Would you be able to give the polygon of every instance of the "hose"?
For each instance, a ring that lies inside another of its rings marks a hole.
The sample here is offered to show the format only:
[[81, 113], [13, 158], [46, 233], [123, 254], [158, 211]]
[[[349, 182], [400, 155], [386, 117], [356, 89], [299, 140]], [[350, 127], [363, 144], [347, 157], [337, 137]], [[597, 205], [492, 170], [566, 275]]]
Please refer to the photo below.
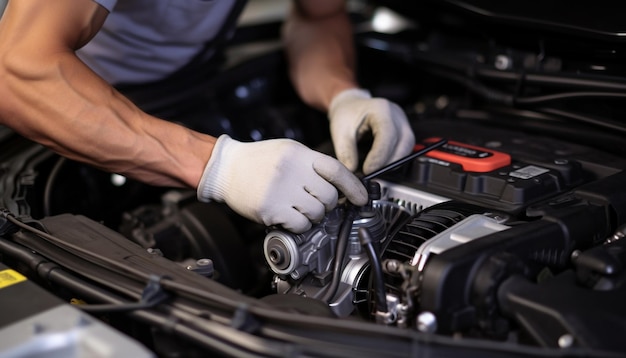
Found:
[[333, 262], [333, 273], [331, 282], [321, 299], [329, 304], [336, 293], [339, 286], [341, 277], [343, 260], [346, 252], [350, 234], [352, 227], [355, 214], [351, 207], [349, 207], [343, 220], [337, 240], [336, 251], [335, 249], [336, 254]]
[[380, 256], [376, 247], [373, 239], [368, 229], [362, 226], [358, 231], [358, 235], [360, 243], [364, 248], [368, 256], [370, 263], [376, 299], [375, 302], [377, 313], [388, 313], [388, 308], [386, 298], [385, 284], [384, 279], [382, 266], [379, 258]]

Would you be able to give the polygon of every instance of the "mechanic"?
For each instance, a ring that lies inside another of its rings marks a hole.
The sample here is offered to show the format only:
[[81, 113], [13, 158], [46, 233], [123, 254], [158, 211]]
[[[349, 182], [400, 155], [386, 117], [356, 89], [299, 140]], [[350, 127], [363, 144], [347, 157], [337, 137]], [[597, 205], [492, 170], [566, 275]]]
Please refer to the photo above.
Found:
[[305, 103], [329, 113], [331, 135], [338, 160], [289, 139], [275, 139], [246, 143], [222, 135], [217, 138], [147, 114], [113, 87], [121, 80], [147, 83], [168, 76], [192, 60], [219, 31], [239, 0], [9, 0], [0, 24], [0, 123], [68, 158], [153, 185], [196, 188], [199, 201], [223, 201], [235, 211], [252, 220], [267, 225], [280, 225], [295, 232], [306, 231], [338, 202], [338, 189], [355, 205], [364, 205], [367, 199], [365, 189], [353, 172], [358, 169], [357, 141], [363, 133], [370, 131], [375, 138], [364, 162], [363, 172], [368, 173], [409, 153], [414, 143], [414, 137], [405, 115], [396, 104], [381, 98], [372, 98], [368, 92], [358, 87], [355, 77], [351, 27], [343, 0], [303, 0], [294, 2], [283, 32], [292, 83]]

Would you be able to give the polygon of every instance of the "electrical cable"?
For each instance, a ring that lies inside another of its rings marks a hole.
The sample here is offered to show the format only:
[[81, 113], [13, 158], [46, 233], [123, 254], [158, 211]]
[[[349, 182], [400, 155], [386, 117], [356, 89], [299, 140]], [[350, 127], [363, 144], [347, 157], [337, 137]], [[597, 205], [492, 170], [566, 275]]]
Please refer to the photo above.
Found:
[[335, 254], [333, 261], [333, 270], [331, 282], [321, 299], [323, 302], [330, 303], [337, 291], [341, 280], [341, 276], [343, 261], [346, 252], [350, 234], [355, 216], [356, 216], [351, 205], [348, 205], [346, 213], [341, 225], [337, 240]]
[[526, 105], [556, 101], [569, 99], [592, 98], [596, 98], [598, 97], [603, 98], [622, 99], [626, 98], [626, 93], [604, 92], [565, 92], [561, 93], [558, 93], [546, 95], [529, 97], [519, 97], [515, 98], [515, 104], [522, 104]]
[[150, 285], [145, 288], [146, 295], [142, 302], [129, 302], [119, 298], [112, 297], [111, 293], [72, 276], [66, 273], [58, 264], [50, 262], [42, 256], [27, 250], [12, 242], [0, 238], [0, 251], [8, 255], [25, 263], [42, 277], [53, 282], [58, 283], [63, 282], [64, 287], [70, 287], [74, 291], [83, 292], [87, 291], [89, 296], [97, 298], [98, 301], [115, 301], [114, 303], [108, 304], [103, 304], [75, 305], [75, 307], [90, 313], [115, 312], [145, 309], [151, 308], [163, 302], [168, 298], [167, 295], [156, 294], [155, 290], [151, 293], [148, 289]]
[[613, 131], [617, 131], [626, 134], [626, 126], [624, 126], [614, 123], [610, 120], [597, 118], [590, 116], [571, 112], [558, 109], [548, 108], [538, 108], [537, 111], [544, 113], [558, 116], [572, 119], [581, 122], [594, 125], [600, 127]]
[[[606, 98], [626, 98], [626, 93], [600, 92], [578, 92], [560, 93], [540, 96], [526, 97], [517, 97], [485, 86], [473, 79], [465, 77], [461, 75], [448, 72], [437, 69], [431, 69], [430, 72], [458, 83], [464, 86], [472, 92], [484, 98], [488, 101], [498, 103], [507, 106], [538, 104], [545, 102], [556, 101], [566, 99], [599, 97]], [[626, 133], [626, 126], [615, 123], [607, 119], [596, 118], [566, 111], [549, 108], [541, 108], [535, 110], [545, 113], [559, 116], [563, 118], [572, 119], [583, 123], [590, 124], [607, 129]]]
[[113, 267], [123, 270], [139, 279], [149, 281], [150, 275], [132, 267], [120, 263], [114, 260], [89, 251], [77, 245], [65, 242], [55, 236], [43, 231], [24, 223], [13, 215], [13, 214], [5, 210], [1, 210], [0, 215], [6, 217], [9, 221], [22, 229], [29, 231], [46, 240], [62, 248], [72, 250], [81, 253], [110, 265]]
[[100, 313], [105, 312], [109, 313], [114, 312], [120, 312], [153, 308], [164, 302], [170, 298], [170, 296], [162, 290], [159, 282], [161, 277], [153, 275], [143, 291], [140, 302], [136, 302], [123, 304], [99, 304], [77, 305], [77, 307], [87, 312], [94, 313]]
[[604, 76], [590, 76], [586, 78], [579, 74], [572, 75], [557, 73], [536, 73], [528, 72], [522, 73], [511, 71], [504, 71], [491, 68], [484, 65], [482, 66], [477, 66], [474, 70], [475, 77], [516, 82], [523, 78], [526, 83], [534, 85], [554, 86], [587, 89], [594, 89], [602, 91], [626, 91], [626, 82], [623, 78]]
[[[381, 45], [387, 55], [394, 54], [399, 58], [405, 60], [409, 57], [413, 61], [424, 62], [440, 68], [447, 68], [448, 72], [432, 68], [429, 72], [437, 74], [461, 84], [473, 92], [490, 101], [507, 105], [530, 105], [569, 99], [591, 98], [626, 99], [626, 81], [620, 77], [592, 75], [586, 76], [579, 74], [572, 75], [560, 73], [535, 73], [524, 70], [516, 72], [516, 71], [499, 70], [484, 64], [472, 63], [468, 66], [467, 61], [455, 60], [448, 54], [428, 52], [421, 50], [409, 51], [408, 47], [380, 38], [362, 37], [358, 40], [361, 44], [373, 49], [381, 50]], [[529, 97], [521, 97], [509, 94], [484, 86], [478, 81], [480, 78], [536, 85], [560, 87], [567, 87], [575, 89], [595, 89], [600, 92], [583, 91], [565, 92], [546, 95]], [[472, 74], [470, 78], [459, 73]], [[575, 115], [566, 117], [575, 119]], [[449, 70], [460, 72], [455, 74]], [[610, 125], [605, 127], [610, 129]]]
[[[7, 218], [8, 221], [25, 230], [29, 231], [61, 248], [68, 250], [73, 250], [93, 259], [92, 263], [98, 264], [94, 261], [100, 261], [111, 267], [102, 267], [108, 270], [112, 267], [132, 276], [136, 279], [147, 282], [151, 279], [151, 275], [133, 267], [110, 258], [85, 249], [77, 245], [65, 242], [55, 236], [33, 227], [22, 222], [5, 209], [0, 211], [0, 215]], [[211, 303], [220, 305], [233, 310], [238, 306], [232, 299], [211, 292], [205, 291], [204, 299], [209, 299]], [[162, 277], [160, 284], [165, 288], [171, 288], [174, 281]], [[179, 288], [182, 286], [176, 286]]]
[[451, 72], [432, 68], [429, 72], [456, 82], [462, 85], [473, 92], [490, 101], [512, 106], [519, 105], [527, 105], [571, 99], [593, 98], [622, 99], [626, 98], [626, 93], [610, 92], [593, 92], [589, 91], [575, 92], [564, 92], [538, 96], [518, 97], [486, 86], [479, 82], [474, 78], [472, 78]]
[[515, 96], [486, 86], [484, 85], [474, 78], [469, 77], [449, 71], [443, 70], [436, 68], [429, 68], [428, 71], [430, 73], [457, 83], [461, 85], [473, 93], [485, 99], [489, 102], [503, 104], [507, 106], [513, 106], [516, 102]]
[[67, 160], [65, 157], [60, 157], [55, 164], [52, 169], [49, 175], [45, 185], [43, 196], [43, 210], [44, 216], [51, 216], [51, 200], [52, 190], [57, 177], [62, 167]]
[[[0, 238], [0, 252], [17, 260], [24, 263], [41, 277], [49, 281], [67, 288], [74, 292], [85, 296], [89, 299], [99, 302], [106, 302], [109, 304], [97, 304], [92, 306], [97, 307], [105, 306], [118, 307], [132, 306], [133, 304], [110, 292], [81, 279], [65, 271], [65, 269], [55, 263], [49, 261], [44, 257], [24, 247], [5, 239]], [[74, 305], [74, 307], [81, 308], [86, 308], [81, 305]], [[92, 312], [98, 312], [98, 310], [86, 310]], [[136, 309], [142, 309], [141, 307]]]
[[376, 248], [372, 237], [368, 229], [362, 226], [358, 231], [359, 242], [364, 248], [370, 262], [370, 266], [374, 285], [376, 312], [385, 313], [389, 312], [387, 303], [384, 277], [381, 263], [379, 258], [380, 254]]
[[[408, 61], [413, 64], [416, 61], [447, 68], [462, 73], [471, 73], [476, 78], [483, 78], [511, 82], [518, 82], [522, 80], [526, 83], [533, 85], [538, 85], [560, 87], [566, 87], [580, 89], [595, 89], [601, 91], [611, 91], [626, 92], [626, 79], [620, 77], [594, 74], [588, 75], [578, 73], [572, 74], [556, 72], [554, 73], [545, 73], [524, 71], [504, 70], [496, 69], [489, 65], [473, 62], [468, 65], [469, 59], [463, 57], [459, 55], [460, 60], [453, 60], [453, 54], [440, 52], [441, 53], [428, 52], [421, 50], [414, 50]], [[407, 56], [405, 52], [397, 54], [400, 59], [406, 60]], [[386, 51], [387, 55], [394, 53]]]
[[[463, 54], [440, 51], [426, 50], [416, 47], [411, 44], [399, 43], [390, 39], [382, 38], [376, 34], [357, 35], [357, 40], [360, 45], [370, 49], [384, 52], [386, 56], [394, 56], [398, 59], [410, 64], [423, 63], [440, 68], [446, 68], [455, 72], [465, 74], [471, 73], [472, 80], [487, 79], [515, 83], [522, 82], [527, 85], [535, 85], [568, 88], [575, 90], [595, 90], [610, 93], [609, 98], [623, 98], [622, 93], [626, 92], [626, 79], [622, 77], [604, 75], [575, 73], [571, 74], [558, 72], [552, 73], [506, 70], [496, 69], [487, 64], [477, 63]], [[477, 87], [475, 90], [480, 91]]]

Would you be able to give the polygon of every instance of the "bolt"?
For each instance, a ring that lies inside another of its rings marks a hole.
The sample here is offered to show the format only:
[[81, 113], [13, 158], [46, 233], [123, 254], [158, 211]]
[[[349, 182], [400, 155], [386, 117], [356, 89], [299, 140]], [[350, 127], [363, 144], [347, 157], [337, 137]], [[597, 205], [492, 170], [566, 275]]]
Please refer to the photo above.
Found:
[[439, 96], [435, 101], [435, 107], [440, 110], [442, 110], [446, 108], [449, 104], [449, 100], [447, 96]]
[[301, 276], [301, 275], [297, 270], [293, 270], [295, 271], [291, 272], [290, 276], [295, 280], [299, 279]]
[[210, 259], [204, 258], [196, 261], [196, 264], [199, 266], [206, 266], [212, 264], [212, 261]]
[[389, 273], [395, 273], [399, 271], [400, 269], [400, 265], [398, 261], [394, 260], [386, 260], [385, 259], [383, 268]]
[[418, 331], [426, 333], [435, 333], [437, 329], [437, 321], [435, 315], [430, 312], [426, 311], [419, 314], [417, 318], [417, 327]]
[[269, 251], [269, 257], [271, 262], [277, 265], [281, 265], [284, 261], [284, 256], [282, 252], [277, 248], [271, 248]]
[[558, 338], [558, 346], [561, 348], [567, 348], [572, 347], [572, 346], [574, 343], [574, 338], [569, 334], [565, 334]]
[[512, 64], [511, 60], [508, 56], [504, 55], [497, 55], [495, 59], [494, 65], [496, 69], [501, 70], [506, 70], [510, 68]]

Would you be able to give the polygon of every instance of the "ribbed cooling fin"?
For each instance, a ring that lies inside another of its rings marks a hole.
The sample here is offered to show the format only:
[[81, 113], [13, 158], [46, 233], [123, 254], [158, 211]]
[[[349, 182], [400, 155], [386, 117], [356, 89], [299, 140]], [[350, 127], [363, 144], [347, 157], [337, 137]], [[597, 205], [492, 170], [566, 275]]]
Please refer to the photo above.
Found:
[[[382, 255], [382, 260], [391, 259], [397, 260], [403, 262], [409, 262], [414, 256], [419, 247], [426, 241], [456, 224], [471, 215], [485, 212], [485, 209], [475, 206], [462, 203], [449, 201], [440, 204], [434, 205], [422, 211], [411, 218], [398, 230], [396, 234], [387, 241]], [[399, 295], [401, 291], [398, 289], [403, 282], [402, 278], [385, 274], [385, 280], [386, 286], [388, 291]]]
[[383, 259], [393, 259], [405, 262], [410, 261], [419, 247], [426, 241], [461, 221], [470, 215], [484, 212], [485, 210], [479, 207], [455, 202], [445, 202], [426, 209], [416, 215], [404, 225], [388, 243], [382, 255]]

